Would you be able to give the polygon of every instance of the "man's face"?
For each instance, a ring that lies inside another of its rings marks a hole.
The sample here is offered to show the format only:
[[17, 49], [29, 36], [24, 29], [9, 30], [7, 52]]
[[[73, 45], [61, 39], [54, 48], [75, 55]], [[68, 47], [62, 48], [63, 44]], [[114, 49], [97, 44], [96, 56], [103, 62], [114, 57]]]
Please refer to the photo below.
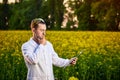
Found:
[[42, 39], [45, 38], [46, 26], [45, 24], [38, 24], [38, 28], [33, 30], [34, 36], [35, 37], [40, 38], [38, 39]]

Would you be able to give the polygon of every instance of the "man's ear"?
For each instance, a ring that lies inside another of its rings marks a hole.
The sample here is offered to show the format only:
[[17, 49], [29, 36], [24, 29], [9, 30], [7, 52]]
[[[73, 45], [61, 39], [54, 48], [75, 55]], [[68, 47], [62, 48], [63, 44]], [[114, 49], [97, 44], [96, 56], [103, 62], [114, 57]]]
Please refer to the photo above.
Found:
[[32, 32], [35, 32], [35, 28], [32, 28]]

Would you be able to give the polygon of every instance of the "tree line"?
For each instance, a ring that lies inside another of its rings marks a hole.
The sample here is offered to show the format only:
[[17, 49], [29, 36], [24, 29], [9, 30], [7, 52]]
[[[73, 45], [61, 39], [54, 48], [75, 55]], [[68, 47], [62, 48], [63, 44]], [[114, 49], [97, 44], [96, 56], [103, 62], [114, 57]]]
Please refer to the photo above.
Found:
[[[120, 1], [118, 0], [66, 0], [26, 0], [16, 0], [16, 2], [11, 4], [8, 4], [8, 0], [3, 0], [2, 4], [1, 2], [0, 5], [0, 30], [29, 30], [30, 28], [30, 24], [31, 20], [37, 17], [39, 17], [43, 18], [46, 22], [48, 29], [53, 30], [90, 30], [94, 31], [95, 30], [114, 31], [119, 31], [120, 29]], [[61, 28], [63, 22], [65, 18], [64, 17], [67, 12], [67, 22], [65, 26], [65, 28]], [[77, 23], [77, 26], [74, 27], [74, 24]], [[74, 18], [77, 17], [77, 19], [76, 20], [72, 19]], [[66, 4], [67, 6], [67, 7], [65, 6]], [[72, 28], [70, 27], [73, 26]]]

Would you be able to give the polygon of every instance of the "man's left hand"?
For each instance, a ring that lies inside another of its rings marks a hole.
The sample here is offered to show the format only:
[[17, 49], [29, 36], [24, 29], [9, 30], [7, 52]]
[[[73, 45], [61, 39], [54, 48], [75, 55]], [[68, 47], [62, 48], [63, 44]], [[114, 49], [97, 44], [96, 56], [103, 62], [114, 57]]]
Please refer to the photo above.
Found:
[[70, 64], [75, 65], [78, 59], [79, 58], [75, 57], [70, 59]]

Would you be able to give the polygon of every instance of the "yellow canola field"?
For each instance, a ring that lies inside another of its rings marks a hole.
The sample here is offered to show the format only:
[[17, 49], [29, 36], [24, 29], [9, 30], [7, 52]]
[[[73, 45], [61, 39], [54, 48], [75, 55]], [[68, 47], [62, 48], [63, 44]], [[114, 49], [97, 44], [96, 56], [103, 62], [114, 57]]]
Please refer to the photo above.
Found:
[[[87, 31], [47, 31], [46, 34], [46, 38], [52, 43], [55, 50], [58, 54], [60, 57], [67, 58], [75, 57], [80, 51], [84, 50], [83, 54], [82, 54], [78, 57], [78, 61], [76, 65], [74, 66], [70, 66], [65, 68], [59, 68], [54, 66], [54, 74], [56, 79], [59, 80], [104, 80], [119, 80], [120, 78], [119, 76], [120, 72], [120, 32], [111, 32], [93, 31], [95, 32]], [[31, 31], [0, 31], [0, 76], [1, 80], [25, 80], [26, 78], [27, 73], [27, 69], [24, 62], [21, 51], [21, 45], [25, 42], [30, 39], [32, 35]]]

